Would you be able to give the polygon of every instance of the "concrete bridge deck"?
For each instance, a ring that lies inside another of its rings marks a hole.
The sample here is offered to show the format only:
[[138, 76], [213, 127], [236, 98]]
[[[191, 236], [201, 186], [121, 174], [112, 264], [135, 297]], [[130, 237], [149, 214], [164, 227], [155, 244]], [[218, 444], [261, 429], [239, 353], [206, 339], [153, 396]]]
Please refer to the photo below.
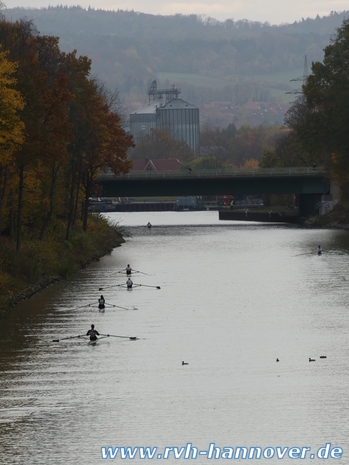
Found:
[[318, 168], [275, 168], [241, 169], [189, 170], [169, 171], [165, 172], [153, 171], [135, 171], [116, 177], [111, 174], [100, 174], [96, 182], [102, 185], [102, 195], [108, 197], [180, 196], [242, 194], [250, 195], [257, 194], [315, 194], [319, 195], [328, 194], [330, 189], [328, 174], [324, 169]]

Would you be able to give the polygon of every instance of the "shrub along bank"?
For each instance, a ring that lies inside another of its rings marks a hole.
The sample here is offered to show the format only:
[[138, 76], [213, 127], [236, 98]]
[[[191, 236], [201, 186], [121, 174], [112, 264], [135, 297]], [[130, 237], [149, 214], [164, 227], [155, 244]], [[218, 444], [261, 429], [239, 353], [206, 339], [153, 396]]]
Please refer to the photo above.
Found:
[[333, 210], [325, 215], [317, 216], [310, 218], [306, 224], [311, 226], [323, 228], [344, 229], [349, 231], [349, 202], [340, 202], [335, 206]]
[[20, 301], [30, 297], [52, 283], [65, 278], [111, 251], [125, 242], [122, 236], [122, 232], [116, 223], [112, 224], [108, 223], [106, 219], [99, 215], [89, 215], [87, 231], [83, 231], [82, 224], [78, 222], [71, 231], [69, 240], [65, 240], [66, 229], [63, 223], [56, 222], [50, 229], [44, 240], [33, 239], [29, 237], [22, 241], [21, 249], [16, 252], [16, 244], [6, 237], [0, 237], [0, 318], [6, 316], [9, 312], [10, 308]]

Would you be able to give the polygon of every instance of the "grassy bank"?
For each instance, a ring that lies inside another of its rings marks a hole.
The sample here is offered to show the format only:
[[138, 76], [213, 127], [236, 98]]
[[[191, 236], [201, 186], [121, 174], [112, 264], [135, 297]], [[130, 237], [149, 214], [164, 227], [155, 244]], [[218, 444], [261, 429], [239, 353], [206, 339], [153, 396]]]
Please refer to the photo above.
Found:
[[54, 282], [69, 276], [93, 261], [112, 251], [115, 247], [120, 246], [124, 241], [121, 231], [117, 224], [109, 224], [101, 215], [91, 215], [88, 220], [87, 232], [82, 231], [82, 225], [78, 222], [72, 230], [69, 240], [65, 240], [65, 227], [63, 223], [56, 222], [51, 228], [43, 241], [28, 238], [22, 241], [21, 249], [16, 253], [15, 243], [5, 237], [0, 237], [0, 318], [5, 316], [11, 307], [20, 301], [33, 295]]

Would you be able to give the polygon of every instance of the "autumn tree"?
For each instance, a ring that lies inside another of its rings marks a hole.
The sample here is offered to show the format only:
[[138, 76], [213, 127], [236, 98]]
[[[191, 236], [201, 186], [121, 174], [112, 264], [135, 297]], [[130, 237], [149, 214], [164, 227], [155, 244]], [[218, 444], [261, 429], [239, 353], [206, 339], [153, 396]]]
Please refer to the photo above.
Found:
[[86, 230], [87, 223], [89, 199], [92, 193], [94, 182], [98, 174], [104, 171], [110, 170], [113, 174], [117, 175], [128, 172], [132, 164], [127, 157], [129, 148], [134, 146], [132, 136], [127, 134], [122, 127], [120, 116], [116, 113], [110, 111], [106, 95], [99, 88], [97, 84], [94, 80], [89, 80], [85, 88], [86, 89], [83, 121], [80, 127], [80, 136], [82, 139], [82, 144], [80, 148], [81, 160], [80, 172], [81, 174], [81, 180], [84, 190], [83, 229]]
[[45, 102], [47, 110], [45, 115], [47, 119], [43, 140], [45, 149], [40, 152], [40, 163], [42, 170], [42, 192], [45, 203], [42, 204], [42, 224], [40, 234], [40, 239], [42, 239], [46, 228], [50, 222], [54, 209], [54, 202], [55, 192], [58, 175], [60, 170], [67, 160], [68, 157], [66, 148], [68, 141], [72, 139], [71, 127], [66, 108], [66, 103], [72, 98], [67, 86], [67, 77], [62, 73], [55, 81], [52, 86], [45, 95]]
[[73, 97], [68, 87], [68, 76], [66, 72], [65, 65], [66, 55], [60, 51], [58, 44], [58, 38], [48, 36], [36, 37], [37, 52], [40, 68], [46, 73], [46, 85], [43, 90], [41, 97], [42, 103], [42, 116], [43, 122], [40, 137], [40, 150], [38, 151], [39, 165], [38, 175], [40, 175], [42, 200], [40, 210], [40, 239], [42, 239], [45, 231], [51, 220], [53, 214], [55, 201], [58, 176], [61, 169], [68, 159], [67, 148], [67, 144], [73, 137], [67, 106], [68, 103]]
[[[31, 22], [25, 21], [10, 24], [3, 20], [0, 24], [0, 40], [4, 46], [19, 63], [16, 72], [17, 86], [26, 102], [25, 108], [21, 111], [21, 118], [25, 126], [25, 137], [21, 148], [14, 152], [14, 158], [18, 176], [17, 245], [17, 251], [20, 247], [23, 214], [41, 230], [40, 235], [41, 239], [52, 215], [55, 189], [58, 171], [64, 162], [67, 142], [72, 138], [66, 107], [67, 102], [72, 98], [68, 89], [67, 78], [63, 69], [64, 56], [59, 50], [57, 38], [46, 36], [39, 37], [37, 32]], [[24, 188], [26, 193], [23, 200]]]
[[22, 96], [14, 87], [16, 80], [13, 76], [17, 68], [17, 64], [13, 63], [8, 60], [8, 52], [1, 52], [1, 45], [0, 47], [0, 234], [1, 236], [2, 222], [3, 204], [6, 192], [8, 173], [9, 168], [13, 163], [13, 154], [16, 149], [20, 147], [23, 142], [23, 135], [24, 125], [19, 116], [19, 111], [24, 108], [24, 104]]
[[[57, 37], [40, 36], [30, 21], [11, 23], [0, 20], [0, 43], [18, 65], [11, 68], [5, 60], [5, 56], [1, 54], [0, 87], [0, 98], [10, 100], [9, 77], [13, 72], [13, 84], [17, 93], [12, 89], [13, 110], [17, 108], [20, 119], [16, 125], [15, 110], [12, 122], [7, 114], [6, 129], [3, 116], [6, 110], [11, 117], [10, 106], [1, 105], [0, 121], [0, 149], [5, 149], [7, 156], [11, 155], [11, 161], [15, 171], [11, 179], [11, 212], [17, 198], [17, 250], [21, 249], [21, 228], [30, 225], [32, 237], [42, 239], [55, 213], [61, 217], [68, 214], [67, 239], [76, 214], [79, 201], [84, 198], [83, 224], [85, 231], [87, 226], [88, 201], [93, 189], [96, 176], [102, 171], [110, 170], [116, 175], [127, 172], [131, 165], [127, 158], [127, 150], [134, 145], [132, 139], [124, 130], [121, 117], [116, 110], [116, 94], [110, 93], [89, 76], [91, 61], [86, 57], [76, 57], [76, 51], [67, 54], [60, 51]], [[0, 169], [7, 160], [2, 150], [0, 164]], [[14, 223], [11, 213], [11, 231]], [[17, 127], [18, 139], [14, 139]], [[20, 99], [21, 94], [25, 104]]]
[[91, 60], [84, 56], [76, 57], [76, 49], [65, 56], [64, 65], [64, 70], [69, 79], [69, 90], [73, 96], [72, 100], [68, 103], [69, 120], [71, 125], [73, 137], [69, 143], [67, 149], [69, 154], [68, 161], [64, 168], [65, 188], [65, 207], [67, 218], [66, 238], [68, 240], [71, 228], [74, 224], [77, 215], [78, 205], [81, 197], [80, 193], [83, 156], [88, 140], [88, 126], [86, 122], [88, 118], [88, 112], [86, 109], [89, 101], [90, 83], [89, 77], [91, 66]]
[[152, 128], [149, 133], [143, 137], [141, 141], [137, 142], [135, 149], [132, 152], [132, 159], [148, 158], [157, 159], [161, 159], [178, 158], [180, 161], [185, 162], [189, 161], [194, 158], [194, 154], [188, 145], [184, 141], [180, 141], [169, 136], [167, 132], [165, 131]]
[[[39, 96], [45, 86], [46, 77], [44, 72], [40, 69], [37, 54], [35, 39], [37, 33], [31, 22], [23, 21], [12, 23], [1, 21], [0, 26], [0, 41], [4, 49], [9, 50], [11, 57], [18, 62], [18, 66], [15, 76], [17, 80], [17, 89], [19, 89], [24, 99], [26, 104], [20, 115], [25, 127], [25, 137], [22, 146], [14, 152], [15, 166], [17, 171], [18, 181], [17, 194], [18, 198], [17, 221], [17, 250], [19, 250], [21, 241], [22, 216], [23, 212], [23, 192], [26, 180], [29, 180], [29, 189], [33, 187], [35, 191], [37, 182], [36, 177], [28, 173], [37, 166], [38, 160], [37, 154], [40, 144], [40, 130], [43, 119], [40, 118], [42, 114], [42, 102]], [[30, 195], [27, 191], [27, 198]]]

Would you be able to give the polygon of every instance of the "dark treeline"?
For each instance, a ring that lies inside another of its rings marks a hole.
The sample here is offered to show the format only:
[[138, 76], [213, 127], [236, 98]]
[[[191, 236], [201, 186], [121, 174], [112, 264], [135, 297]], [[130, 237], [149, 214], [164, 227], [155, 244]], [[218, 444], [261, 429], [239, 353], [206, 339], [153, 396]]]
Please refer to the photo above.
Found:
[[278, 143], [289, 130], [275, 126], [260, 125], [256, 127], [245, 125], [238, 128], [232, 123], [225, 128], [212, 128], [206, 125], [202, 127], [200, 132], [201, 152], [200, 156], [195, 156], [187, 144], [171, 138], [163, 131], [152, 129], [150, 134], [144, 137], [129, 154], [131, 159], [141, 159], [146, 158], [153, 159], [176, 158], [183, 163], [183, 169], [191, 168], [197, 170], [205, 169], [246, 168], [257, 168], [265, 153], [273, 151]]
[[41, 33], [59, 36], [61, 49], [65, 51], [76, 49], [80, 55], [88, 55], [92, 60], [92, 72], [96, 74], [112, 89], [117, 88], [126, 105], [145, 102], [148, 81], [156, 77], [161, 86], [174, 83], [182, 88], [182, 96], [197, 105], [217, 100], [223, 100], [234, 105], [244, 105], [250, 101], [274, 101], [280, 93], [276, 93], [270, 89], [278, 89], [284, 92], [293, 89], [289, 85], [290, 79], [301, 77], [306, 54], [309, 62], [323, 60], [323, 50], [328, 44], [331, 36], [349, 12], [333, 13], [327, 17], [301, 20], [292, 24], [274, 25], [244, 20], [238, 21], [229, 20], [222, 22], [194, 15], [157, 16], [129, 11], [107, 11], [90, 9], [86, 10], [80, 7], [52, 7], [47, 9], [8, 9], [3, 12], [8, 19], [16, 20], [25, 16], [32, 19]]
[[90, 77], [91, 60], [85, 56], [77, 56], [76, 51], [66, 53], [61, 51], [56, 37], [39, 35], [31, 21], [9, 22], [2, 18], [0, 22], [0, 218], [0, 233], [16, 240], [16, 250], [20, 249], [22, 238], [41, 241], [49, 231], [65, 228], [65, 239], [69, 239], [70, 231], [76, 221], [80, 221], [83, 231], [87, 230], [88, 200], [93, 193], [95, 176], [102, 170], [109, 168], [115, 173], [127, 172], [131, 165], [127, 158], [127, 149], [133, 145], [132, 137], [125, 133], [117, 109], [117, 96], [110, 93], [97, 80]]
[[279, 127], [259, 125], [258, 127], [252, 127], [244, 125], [237, 129], [233, 123], [222, 129], [218, 128], [213, 129], [206, 126], [201, 130], [200, 139], [202, 147], [202, 156], [195, 160], [191, 165], [195, 168], [257, 168], [264, 153], [268, 150], [273, 150], [277, 142], [283, 135], [285, 130]]
[[[281, 35], [285, 33], [300, 34], [317, 33], [321, 35], [326, 34], [331, 34], [348, 12], [332, 12], [329, 16], [323, 17], [318, 16], [314, 19], [307, 18], [290, 24], [272, 25], [268, 22], [264, 23], [245, 20], [234, 21], [232, 18], [222, 22], [209, 17], [197, 15], [184, 15], [180, 14], [164, 16], [122, 10], [112, 11], [91, 8], [85, 9], [79, 6], [69, 7], [65, 6], [59, 6], [39, 9], [23, 8], [18, 8], [5, 9], [5, 14], [8, 19], [16, 20], [25, 16], [34, 20], [40, 27], [52, 30], [56, 33], [61, 32], [71, 33], [86, 32], [97, 34], [115, 34], [120, 38], [124, 37], [129, 38], [139, 36], [150, 40], [158, 38], [162, 34], [179, 43], [184, 39], [201, 39], [204, 33], [206, 39], [211, 41], [226, 39], [239, 36], [242, 32], [250, 34], [265, 32], [271, 32]], [[48, 31], [42, 29], [43, 34]]]
[[288, 129], [288, 133], [277, 142], [276, 149], [271, 151], [267, 150], [261, 160], [261, 166], [303, 166], [320, 165], [325, 167], [331, 174], [331, 178], [340, 188], [342, 200], [349, 205], [349, 111], [349, 18], [339, 27], [331, 42], [324, 50], [325, 54], [323, 62], [313, 62], [311, 73], [302, 87], [303, 93], [289, 109], [285, 118], [285, 124]]

